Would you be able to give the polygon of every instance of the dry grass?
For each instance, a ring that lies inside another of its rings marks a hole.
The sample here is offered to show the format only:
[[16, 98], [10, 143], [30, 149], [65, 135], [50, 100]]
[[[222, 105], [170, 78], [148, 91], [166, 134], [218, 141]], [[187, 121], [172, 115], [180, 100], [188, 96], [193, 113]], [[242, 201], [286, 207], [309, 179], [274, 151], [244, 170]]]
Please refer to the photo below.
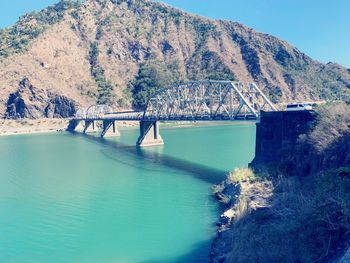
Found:
[[220, 228], [225, 234], [221, 236], [221, 242], [225, 244], [219, 251], [225, 254], [225, 262], [328, 262], [335, 257], [338, 257], [345, 248], [343, 243], [350, 238], [350, 167], [342, 167], [306, 177], [291, 177], [279, 176], [268, 180], [264, 175], [262, 179], [257, 175], [252, 175], [252, 171], [245, 169], [239, 169], [231, 173], [225, 182], [215, 188], [216, 192], [221, 194], [229, 199], [233, 197], [225, 195], [226, 188], [234, 184], [240, 186], [240, 191], [233, 205], [226, 210], [225, 216], [230, 218], [229, 223]]
[[316, 126], [309, 135], [307, 139], [309, 144], [314, 146], [318, 153], [321, 153], [328, 148], [331, 144], [335, 142], [350, 130], [350, 106], [344, 103], [340, 102], [338, 103], [326, 104], [318, 109], [317, 114]]
[[232, 184], [240, 183], [245, 182], [252, 182], [257, 180], [258, 179], [250, 168], [236, 168], [234, 171], [230, 172], [227, 178], [227, 183]]
[[236, 221], [243, 217], [247, 213], [261, 207], [267, 207], [269, 204], [269, 199], [272, 194], [272, 183], [264, 177], [262, 178], [254, 174], [252, 170], [248, 168], [238, 168], [228, 174], [227, 178], [224, 182], [213, 187], [213, 192], [218, 198], [220, 202], [226, 205], [232, 203], [234, 207], [230, 207], [228, 211], [226, 211], [230, 218]]
[[279, 167], [285, 175], [305, 176], [332, 168], [337, 168], [343, 166], [350, 166], [350, 106], [344, 103], [339, 102], [322, 105], [316, 112], [316, 119], [312, 125], [309, 132], [300, 136], [297, 143], [283, 150]]
[[225, 225], [226, 237], [225, 241], [227, 250], [225, 262], [327, 262], [339, 253], [343, 243], [350, 236], [350, 168], [345, 168], [328, 171], [318, 176], [311, 176], [303, 178], [291, 177], [280, 177], [271, 181], [262, 180], [252, 181], [246, 180], [241, 183], [241, 192], [234, 206], [225, 213], [231, 217], [229, 228]]

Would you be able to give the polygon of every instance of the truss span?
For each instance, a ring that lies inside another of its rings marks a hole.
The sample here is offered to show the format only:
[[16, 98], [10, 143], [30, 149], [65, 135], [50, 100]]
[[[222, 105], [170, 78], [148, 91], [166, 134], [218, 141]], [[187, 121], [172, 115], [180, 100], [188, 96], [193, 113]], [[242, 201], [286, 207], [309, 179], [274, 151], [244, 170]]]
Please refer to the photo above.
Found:
[[107, 105], [95, 105], [88, 108], [78, 110], [75, 116], [76, 120], [112, 120], [135, 121], [171, 121], [212, 120], [257, 120], [260, 116], [260, 111], [276, 111], [275, 107], [267, 97], [254, 82], [246, 84], [238, 82], [224, 81], [199, 81], [182, 84], [161, 90], [148, 101], [147, 108], [143, 111], [113, 112], [113, 109]]
[[160, 91], [149, 100], [146, 110], [144, 112], [142, 119], [147, 120], [239, 120], [250, 120], [258, 119], [261, 110], [270, 111], [276, 111], [276, 108], [263, 92], [259, 88], [255, 83], [250, 83], [246, 84], [238, 82], [224, 81], [200, 81], [198, 82], [192, 82], [171, 87]]
[[86, 119], [86, 110], [85, 108], [81, 108], [77, 110], [75, 114], [75, 119]]
[[90, 106], [86, 111], [86, 118], [89, 119], [102, 119], [108, 114], [113, 112], [113, 110], [110, 106], [106, 105], [92, 105], [94, 106]]

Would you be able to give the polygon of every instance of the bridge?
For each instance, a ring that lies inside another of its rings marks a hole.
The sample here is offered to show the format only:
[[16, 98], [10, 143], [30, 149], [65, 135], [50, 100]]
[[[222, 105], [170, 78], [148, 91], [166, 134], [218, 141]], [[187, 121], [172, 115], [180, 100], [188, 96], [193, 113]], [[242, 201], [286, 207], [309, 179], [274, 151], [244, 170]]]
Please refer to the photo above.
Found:
[[84, 133], [97, 131], [100, 126], [101, 133], [101, 137], [110, 136], [119, 136], [120, 134], [117, 129], [116, 122], [121, 121], [138, 121], [140, 124], [140, 135], [137, 142], [137, 146], [147, 146], [164, 144], [163, 140], [159, 132], [159, 122], [184, 121], [259, 121], [261, 111], [278, 111], [269, 99], [255, 83], [245, 83], [229, 81], [220, 81], [207, 80], [201, 81], [190, 82], [159, 90], [154, 96], [150, 98], [144, 111], [137, 111], [115, 112], [110, 106], [104, 105], [95, 105], [85, 109], [79, 109], [70, 124], [70, 130], [80, 130]]

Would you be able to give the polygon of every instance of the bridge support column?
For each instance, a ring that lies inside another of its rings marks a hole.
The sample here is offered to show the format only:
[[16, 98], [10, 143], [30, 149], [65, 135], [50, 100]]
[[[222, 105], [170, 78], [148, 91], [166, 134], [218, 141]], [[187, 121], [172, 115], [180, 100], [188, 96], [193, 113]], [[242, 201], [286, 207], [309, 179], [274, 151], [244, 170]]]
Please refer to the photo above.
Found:
[[93, 133], [98, 131], [98, 129], [97, 128], [94, 120], [85, 120], [85, 129], [84, 127], [83, 133]]
[[155, 121], [140, 121], [140, 136], [137, 142], [137, 146], [143, 147], [145, 146], [149, 146], [162, 145], [165, 143], [164, 142], [160, 135], [158, 123]]
[[120, 136], [120, 133], [117, 129], [116, 125], [116, 121], [112, 120], [104, 120], [102, 126], [102, 130], [101, 137], [107, 137]]
[[75, 131], [79, 132], [83, 132], [85, 127], [84, 128], [83, 121], [78, 121], [78, 122], [75, 128]]

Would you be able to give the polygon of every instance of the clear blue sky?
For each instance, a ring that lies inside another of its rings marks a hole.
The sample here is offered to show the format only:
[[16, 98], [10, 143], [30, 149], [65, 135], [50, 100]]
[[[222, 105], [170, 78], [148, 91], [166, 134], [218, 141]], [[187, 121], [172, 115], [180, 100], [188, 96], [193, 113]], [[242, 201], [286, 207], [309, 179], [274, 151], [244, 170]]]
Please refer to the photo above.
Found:
[[[329, 0], [163, 0], [161, 1], [189, 12], [212, 18], [216, 18], [237, 21], [247, 25], [261, 32], [272, 34], [289, 42], [313, 58], [323, 62], [333, 61], [350, 68], [350, 0], [337, 0], [333, 1]], [[57, 2], [57, 0], [5, 0], [1, 3], [0, 16], [0, 27], [8, 26], [12, 24], [17, 20], [19, 16], [27, 12], [40, 9], [50, 4]]]

